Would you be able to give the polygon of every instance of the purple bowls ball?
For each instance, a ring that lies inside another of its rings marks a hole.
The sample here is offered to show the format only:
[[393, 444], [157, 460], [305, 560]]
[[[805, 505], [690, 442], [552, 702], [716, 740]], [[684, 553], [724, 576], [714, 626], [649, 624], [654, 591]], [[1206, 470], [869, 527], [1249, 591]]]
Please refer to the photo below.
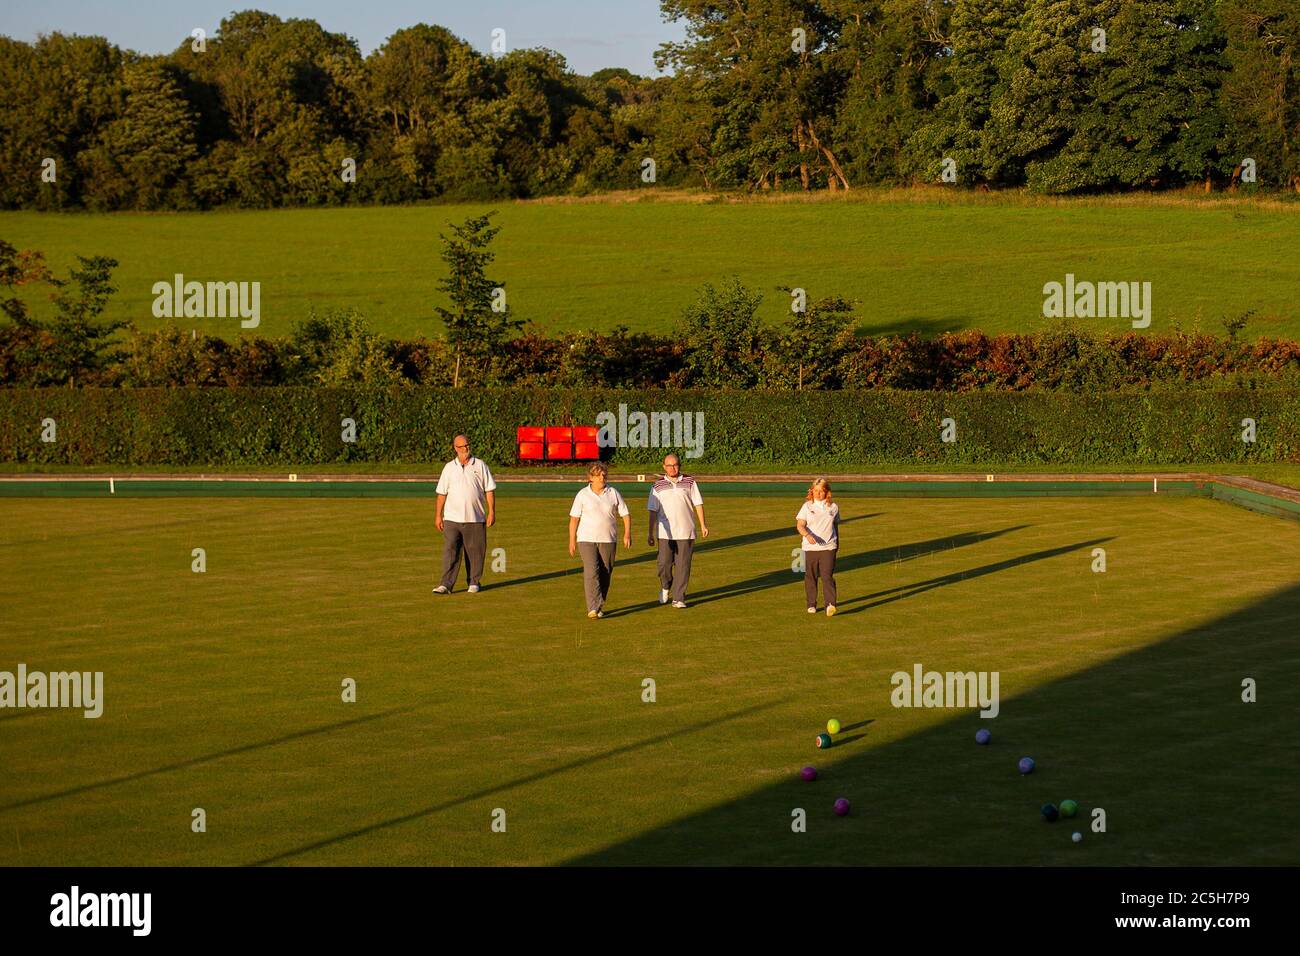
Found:
[[837, 816], [844, 816], [848, 814], [850, 810], [850, 802], [845, 798], [838, 798], [834, 804], [834, 811]]
[[1033, 759], [1029, 757], [1022, 757], [1019, 762], [1019, 770], [1021, 774], [1030, 774], [1035, 768], [1035, 763]]
[[809, 782], [814, 781], [817, 777], [817, 773], [816, 769], [810, 766], [807, 766], [802, 769], [800, 773], [803, 780]]
[[977, 744], [983, 745], [987, 745], [991, 739], [991, 732], [987, 729], [981, 729], [976, 733], [975, 738]]

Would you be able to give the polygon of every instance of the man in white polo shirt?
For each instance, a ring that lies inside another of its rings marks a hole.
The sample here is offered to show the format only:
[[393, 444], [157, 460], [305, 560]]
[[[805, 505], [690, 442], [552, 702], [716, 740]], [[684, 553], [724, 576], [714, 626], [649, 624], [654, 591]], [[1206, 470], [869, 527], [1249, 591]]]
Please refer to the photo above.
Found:
[[440, 584], [433, 588], [434, 593], [447, 594], [453, 590], [463, 553], [467, 572], [468, 591], [475, 594], [479, 591], [486, 553], [486, 529], [495, 523], [495, 481], [486, 463], [470, 455], [470, 442], [466, 435], [456, 435], [453, 445], [457, 457], [444, 466], [436, 490], [436, 528], [444, 532], [443, 571]]
[[649, 521], [649, 546], [658, 545], [658, 571], [661, 585], [659, 602], [666, 605], [671, 594], [673, 608], [686, 608], [685, 598], [690, 572], [697, 516], [701, 537], [707, 537], [709, 533], [705, 520], [702, 497], [693, 477], [680, 475], [680, 461], [677, 455], [670, 453], [663, 461], [664, 476], [653, 484], [648, 497]]

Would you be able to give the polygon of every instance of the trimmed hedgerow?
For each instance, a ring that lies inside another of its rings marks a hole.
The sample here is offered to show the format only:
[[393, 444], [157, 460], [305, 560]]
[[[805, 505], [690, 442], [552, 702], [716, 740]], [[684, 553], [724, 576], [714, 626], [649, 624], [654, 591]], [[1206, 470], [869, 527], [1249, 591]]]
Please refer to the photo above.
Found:
[[[703, 414], [703, 462], [716, 465], [864, 466], [1176, 464], [1183, 462], [1300, 462], [1300, 389], [1181, 390], [1123, 393], [855, 390], [812, 392], [732, 390], [449, 389], [401, 386], [384, 388], [0, 389], [0, 460], [71, 465], [295, 465], [343, 462], [414, 463], [444, 459], [453, 433], [469, 432], [480, 455], [502, 464], [515, 460], [515, 427], [522, 425], [596, 424], [599, 412], [675, 411]], [[613, 464], [656, 461], [662, 451], [639, 448], [611, 448], [605, 453]], [[956, 442], [941, 442], [942, 421], [955, 421]], [[1242, 441], [1243, 419], [1255, 421], [1256, 442]], [[356, 442], [342, 440], [344, 418], [355, 421]], [[42, 442], [43, 421], [54, 420], [56, 442]]]

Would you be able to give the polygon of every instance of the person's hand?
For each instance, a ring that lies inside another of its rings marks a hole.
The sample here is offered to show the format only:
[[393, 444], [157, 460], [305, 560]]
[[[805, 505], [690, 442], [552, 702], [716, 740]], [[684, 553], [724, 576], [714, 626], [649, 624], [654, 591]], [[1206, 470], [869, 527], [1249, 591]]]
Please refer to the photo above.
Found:
[[652, 534], [647, 536], [647, 542], [649, 547], [655, 547], [656, 543], [654, 536]]
[[576, 550], [576, 546], [575, 542], [571, 540], [569, 543], [569, 554], [571, 557], [575, 556]]
[[810, 544], [816, 545], [817, 541], [815, 537], [812, 533], [807, 533], [804, 537], [806, 541]]
[[629, 548], [630, 548], [630, 533], [625, 531], [623, 538], [623, 546]]
[[705, 525], [701, 524], [701, 536], [706, 539], [709, 535], [709, 528]]
[[490, 512], [487, 516], [486, 521], [486, 525], [488, 528], [492, 527], [495, 523], [495, 512]]
[[444, 530], [444, 521], [442, 515], [437, 515], [435, 519], [436, 527], [440, 532]]

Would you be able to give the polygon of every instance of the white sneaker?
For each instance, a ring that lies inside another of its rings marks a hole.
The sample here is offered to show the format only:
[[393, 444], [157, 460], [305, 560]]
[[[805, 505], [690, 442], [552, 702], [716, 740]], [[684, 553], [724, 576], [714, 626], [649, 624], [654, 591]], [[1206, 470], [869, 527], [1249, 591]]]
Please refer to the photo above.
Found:
[[603, 618], [604, 616], [603, 610], [597, 610], [596, 613], [596, 617], [599, 618]]
[[826, 613], [828, 617], [833, 616], [836, 614], [837, 609], [835, 605], [828, 605], [826, 609]]
[[444, 586], [440, 585], [432, 589], [433, 593], [438, 594], [445, 595], [450, 593], [449, 589]]
[[587, 613], [587, 617], [590, 619], [596, 619], [599, 612], [595, 610], [589, 610]]
[[479, 585], [470, 585], [468, 588], [468, 593], [477, 593], [481, 590]]
[[815, 614], [817, 611], [816, 607], [810, 607], [807, 609], [807, 613], [811, 614]]
[[669, 590], [661, 587], [659, 597], [659, 604], [667, 604], [669, 600]]
[[687, 607], [686, 603], [682, 601], [673, 601], [671, 605], [675, 608], [682, 609]]

